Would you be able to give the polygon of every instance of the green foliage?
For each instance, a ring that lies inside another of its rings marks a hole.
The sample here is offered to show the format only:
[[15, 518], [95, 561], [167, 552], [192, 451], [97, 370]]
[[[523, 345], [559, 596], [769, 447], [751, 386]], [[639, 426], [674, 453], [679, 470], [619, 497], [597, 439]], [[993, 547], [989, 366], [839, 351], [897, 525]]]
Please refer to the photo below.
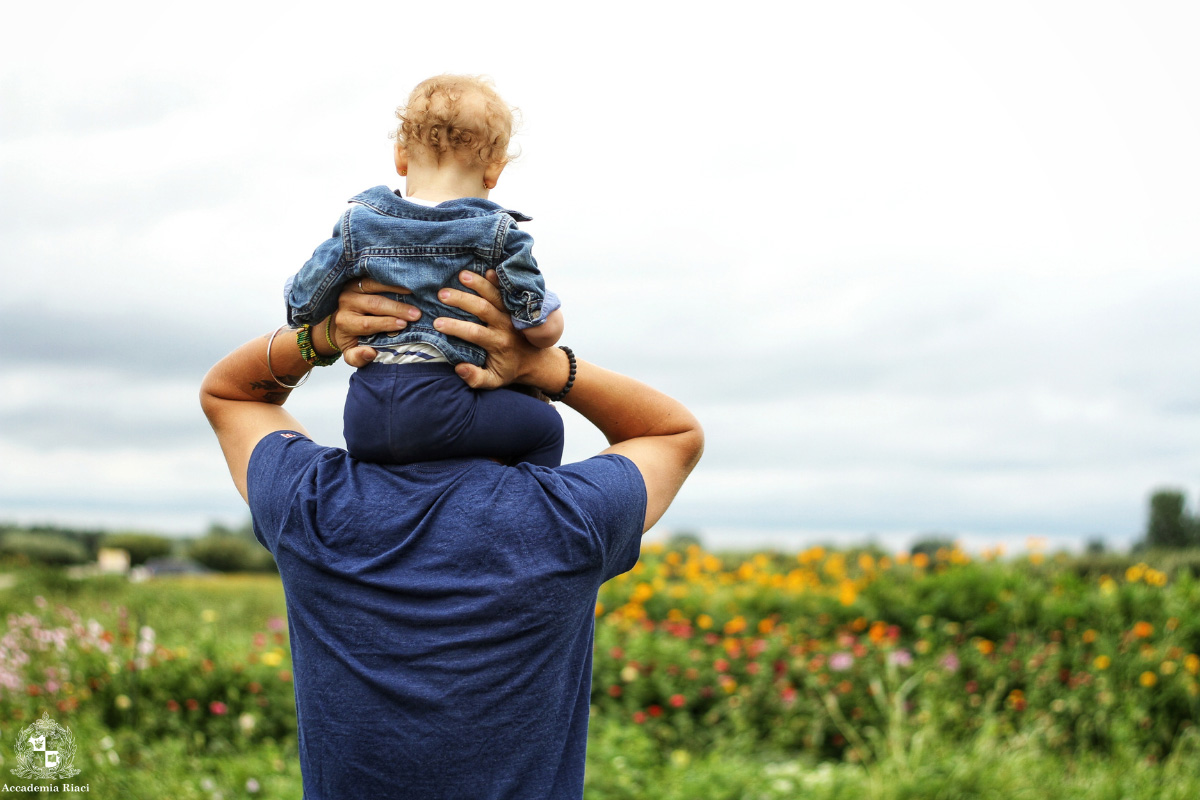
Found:
[[943, 534], [927, 534], [922, 536], [911, 545], [910, 552], [912, 555], [923, 554], [932, 558], [939, 550], [949, 550], [955, 548], [955, 542], [953, 537]]
[[[923, 559], [884, 559], [875, 551], [726, 555], [648, 547], [636, 571], [602, 586], [598, 615], [586, 789], [589, 799], [879, 798], [884, 799], [1047, 797], [1069, 800], [1199, 797], [1200, 621], [1200, 583], [1185, 566], [1168, 572], [1169, 557], [1196, 558], [1185, 551], [1153, 551], [1098, 573], [1069, 558], [981, 561], [943, 550]], [[46, 711], [73, 729], [94, 795], [128, 797], [293, 797], [301, 794], [282, 590], [275, 576], [216, 576], [157, 579], [139, 585], [119, 578], [70, 579], [60, 570], [22, 568], [12, 588], [0, 590], [4, 670], [18, 679], [0, 684], [0, 714], [13, 729]]]
[[141, 565], [150, 559], [169, 555], [173, 549], [172, 541], [164, 537], [150, 534], [136, 533], [121, 533], [106, 535], [102, 541], [103, 547], [123, 549], [129, 552], [131, 565]]
[[0, 556], [16, 560], [22, 563], [33, 563], [55, 565], [70, 565], [86, 563], [89, 559], [87, 549], [82, 543], [66, 536], [54, 533], [35, 533], [20, 531], [8, 531], [0, 541]]
[[1181, 548], [1200, 543], [1193, 541], [1193, 522], [1185, 512], [1185, 498], [1182, 491], [1176, 490], [1160, 489], [1152, 494], [1149, 501], [1149, 511], [1146, 534], [1146, 542], [1149, 547], [1172, 548]]
[[276, 571], [274, 559], [267, 550], [254, 540], [249, 540], [242, 536], [225, 534], [213, 534], [194, 542], [189, 548], [188, 553], [191, 558], [210, 569], [221, 572], [265, 572]]

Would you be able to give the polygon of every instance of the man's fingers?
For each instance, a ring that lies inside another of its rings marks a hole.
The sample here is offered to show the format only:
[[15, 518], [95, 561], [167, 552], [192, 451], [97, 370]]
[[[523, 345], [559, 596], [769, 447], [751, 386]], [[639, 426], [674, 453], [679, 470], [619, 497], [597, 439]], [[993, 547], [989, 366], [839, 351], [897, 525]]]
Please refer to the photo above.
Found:
[[371, 278], [363, 278], [350, 284], [356, 292], [363, 294], [371, 294], [384, 292], [398, 294], [411, 294], [410, 290], [406, 288], [388, 285]]
[[499, 288], [499, 279], [495, 270], [488, 270], [485, 280], [475, 273], [463, 270], [460, 274], [460, 282], [472, 291], [502, 312], [506, 312]]
[[[457, 337], [477, 345], [488, 351], [496, 347], [500, 344], [501, 333], [497, 329], [483, 326], [464, 320], [460, 320], [450, 317], [439, 317], [434, 322], [435, 329], [447, 335]], [[470, 311], [469, 307], [463, 309]]]
[[479, 389], [496, 388], [500, 385], [493, 374], [472, 364], [461, 363], [455, 367], [456, 374], [472, 389]]
[[416, 320], [421, 316], [420, 310], [415, 307], [379, 294], [360, 294], [355, 290], [341, 294], [339, 307], [358, 315], [389, 317], [401, 319]]
[[346, 363], [351, 366], [357, 368], [362, 367], [374, 360], [377, 353], [374, 349], [366, 346], [354, 346], [343, 351], [343, 356]]

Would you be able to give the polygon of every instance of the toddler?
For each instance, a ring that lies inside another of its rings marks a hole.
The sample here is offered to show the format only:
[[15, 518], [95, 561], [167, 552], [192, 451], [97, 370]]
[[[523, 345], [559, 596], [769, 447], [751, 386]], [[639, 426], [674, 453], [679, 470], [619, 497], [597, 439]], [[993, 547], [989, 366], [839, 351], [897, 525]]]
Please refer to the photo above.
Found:
[[[443, 74], [420, 83], [397, 113], [394, 154], [397, 173], [406, 178], [405, 197], [380, 185], [351, 198], [332, 235], [285, 287], [289, 323], [312, 325], [334, 312], [342, 285], [367, 278], [411, 290], [411, 295], [395, 297], [419, 308], [423, 316], [399, 332], [366, 337], [360, 342], [377, 350], [377, 359], [352, 375], [344, 412], [344, 436], [351, 456], [388, 464], [467, 456], [487, 456], [503, 462], [558, 466], [564, 440], [561, 416], [550, 405], [517, 389], [473, 390], [454, 373], [454, 365], [464, 361], [483, 367], [487, 356], [480, 347], [437, 331], [432, 324], [436, 317], [477, 318], [439, 302], [436, 293], [445, 286], [464, 289], [456, 276], [465, 268], [481, 275], [494, 268], [511, 321], [535, 347], [553, 347], [562, 333], [563, 317], [557, 296], [547, 290], [531, 252], [533, 241], [514, 223], [531, 219], [487, 199], [507, 163], [514, 115], [486, 79]], [[316, 328], [311, 336], [327, 335]]]

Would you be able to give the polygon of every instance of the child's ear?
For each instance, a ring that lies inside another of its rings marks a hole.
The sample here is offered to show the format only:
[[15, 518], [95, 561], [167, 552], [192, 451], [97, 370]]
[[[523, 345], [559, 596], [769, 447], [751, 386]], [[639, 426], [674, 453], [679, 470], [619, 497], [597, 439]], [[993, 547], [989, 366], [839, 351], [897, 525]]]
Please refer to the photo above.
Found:
[[401, 176], [406, 176], [408, 171], [408, 154], [406, 149], [402, 143], [396, 142], [394, 149], [394, 160], [397, 173]]
[[484, 173], [483, 180], [485, 188], [489, 190], [494, 189], [502, 172], [505, 167], [507, 162], [502, 163], [487, 165]]

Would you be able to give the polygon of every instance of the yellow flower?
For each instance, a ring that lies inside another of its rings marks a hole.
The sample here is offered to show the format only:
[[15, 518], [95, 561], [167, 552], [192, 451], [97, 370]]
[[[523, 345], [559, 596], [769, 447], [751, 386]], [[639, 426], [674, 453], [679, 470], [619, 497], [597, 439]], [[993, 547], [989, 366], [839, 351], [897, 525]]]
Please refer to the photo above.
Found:
[[282, 653], [276, 649], [263, 654], [261, 658], [263, 663], [267, 666], [272, 667], [277, 667], [282, 663], [283, 659]]
[[1147, 569], [1147, 565], [1143, 563], [1139, 563], [1129, 567], [1125, 573], [1126, 580], [1131, 583], [1135, 583], [1141, 580]]
[[1142, 686], [1148, 688], [1152, 687], [1156, 684], [1158, 679], [1154, 672], [1146, 671], [1139, 676], [1139, 681]]
[[1184, 659], [1184, 665], [1186, 670], [1193, 675], [1200, 673], [1200, 656], [1193, 654], [1188, 654]]
[[1093, 665], [1099, 670], [1106, 670], [1111, 664], [1111, 660], [1109, 656], [1105, 655], [1099, 655], [1094, 660]]
[[1168, 659], [1167, 661], [1162, 662], [1159, 669], [1160, 673], [1166, 676], [1174, 674], [1177, 669], [1177, 663]]
[[595, 609], [595, 616], [600, 617], [604, 611], [604, 607], [603, 603], [597, 602]]
[[621, 670], [620, 675], [621, 679], [625, 682], [631, 682], [637, 679], [639, 673], [637, 668], [631, 665], [627, 665]]
[[124, 710], [130, 708], [132, 704], [131, 699], [122, 693], [115, 698], [114, 703], [117, 708]]
[[707, 614], [702, 613], [697, 617], [696, 622], [699, 628], [706, 630], [712, 627], [713, 623], [712, 617]]

